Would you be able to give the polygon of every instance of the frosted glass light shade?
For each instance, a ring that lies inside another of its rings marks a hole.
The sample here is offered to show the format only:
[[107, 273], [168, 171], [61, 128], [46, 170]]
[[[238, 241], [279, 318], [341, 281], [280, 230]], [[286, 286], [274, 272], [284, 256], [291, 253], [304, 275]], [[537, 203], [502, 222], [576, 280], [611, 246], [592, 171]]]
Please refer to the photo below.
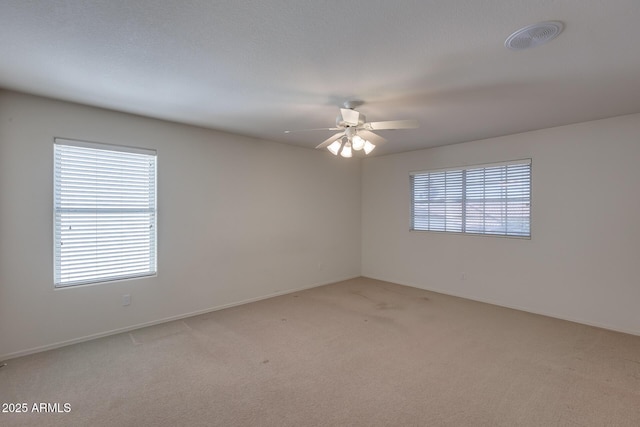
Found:
[[338, 141], [335, 141], [326, 148], [333, 154], [337, 156], [341, 146], [342, 145], [340, 140], [336, 140]]
[[348, 158], [352, 157], [352, 154], [351, 143], [347, 142], [344, 146], [341, 153], [341, 156]]
[[358, 135], [354, 135], [351, 141], [352, 143], [352, 148], [357, 151], [362, 150], [365, 144], [365, 140], [361, 137]]
[[375, 145], [370, 142], [367, 139], [364, 144], [364, 150], [367, 155], [375, 148]]

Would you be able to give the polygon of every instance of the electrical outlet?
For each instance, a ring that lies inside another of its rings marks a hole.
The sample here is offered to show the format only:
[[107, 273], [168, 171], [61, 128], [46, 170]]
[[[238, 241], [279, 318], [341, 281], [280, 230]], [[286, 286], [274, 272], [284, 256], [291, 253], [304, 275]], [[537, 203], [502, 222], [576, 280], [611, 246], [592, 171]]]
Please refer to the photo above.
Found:
[[465, 272], [461, 272], [460, 275], [460, 279], [461, 281], [465, 281], [467, 277], [466, 278], [466, 274]]
[[122, 297], [122, 304], [123, 306], [127, 306], [131, 304], [131, 298], [130, 294], [124, 294]]

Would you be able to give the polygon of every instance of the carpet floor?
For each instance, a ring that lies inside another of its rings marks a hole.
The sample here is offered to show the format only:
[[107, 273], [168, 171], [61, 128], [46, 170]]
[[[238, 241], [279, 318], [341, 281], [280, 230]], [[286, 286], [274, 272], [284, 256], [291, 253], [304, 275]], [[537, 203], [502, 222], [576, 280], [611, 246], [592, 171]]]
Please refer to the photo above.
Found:
[[[365, 278], [346, 281], [10, 360], [0, 371], [0, 403], [28, 403], [28, 413], [0, 413], [0, 426], [489, 426], [640, 426], [640, 337], [597, 328]], [[49, 409], [61, 412], [32, 412], [34, 403], [59, 403]]]

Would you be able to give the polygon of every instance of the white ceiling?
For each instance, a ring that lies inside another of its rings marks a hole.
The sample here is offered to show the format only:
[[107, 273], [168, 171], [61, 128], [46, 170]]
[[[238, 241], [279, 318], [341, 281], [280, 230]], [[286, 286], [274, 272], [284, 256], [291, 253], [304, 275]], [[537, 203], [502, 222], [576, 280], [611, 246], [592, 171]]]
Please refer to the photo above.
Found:
[[[640, 0], [341, 0], [236, 0], [232, 1], [72, 0], [1, 0], [0, 5], [0, 87], [91, 105], [264, 138], [312, 148], [334, 132], [328, 131], [284, 134], [284, 130], [333, 126], [341, 102], [356, 98], [367, 102], [358, 109], [372, 121], [416, 118], [422, 123], [419, 129], [378, 132], [390, 141], [374, 151], [377, 155], [473, 140], [601, 118], [640, 112], [640, 32]], [[546, 20], [560, 20], [566, 25], [563, 33], [549, 44], [525, 51], [509, 51], [503, 44], [506, 37], [520, 27]]]

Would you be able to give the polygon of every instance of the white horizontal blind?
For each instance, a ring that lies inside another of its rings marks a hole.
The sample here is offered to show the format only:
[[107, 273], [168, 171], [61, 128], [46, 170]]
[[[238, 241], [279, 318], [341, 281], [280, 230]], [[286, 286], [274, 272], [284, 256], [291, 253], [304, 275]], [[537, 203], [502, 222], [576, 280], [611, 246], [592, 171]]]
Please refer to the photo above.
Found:
[[463, 231], [462, 216], [463, 172], [459, 170], [451, 170], [412, 176], [413, 204], [413, 228], [417, 230], [449, 231], [456, 232]]
[[156, 274], [156, 158], [155, 151], [118, 147], [56, 139], [54, 149], [54, 279], [56, 287], [107, 281]]
[[531, 160], [524, 160], [493, 165], [475, 166], [454, 170], [443, 170], [412, 174], [411, 178], [412, 196], [412, 230], [449, 231], [470, 233], [530, 237]]

